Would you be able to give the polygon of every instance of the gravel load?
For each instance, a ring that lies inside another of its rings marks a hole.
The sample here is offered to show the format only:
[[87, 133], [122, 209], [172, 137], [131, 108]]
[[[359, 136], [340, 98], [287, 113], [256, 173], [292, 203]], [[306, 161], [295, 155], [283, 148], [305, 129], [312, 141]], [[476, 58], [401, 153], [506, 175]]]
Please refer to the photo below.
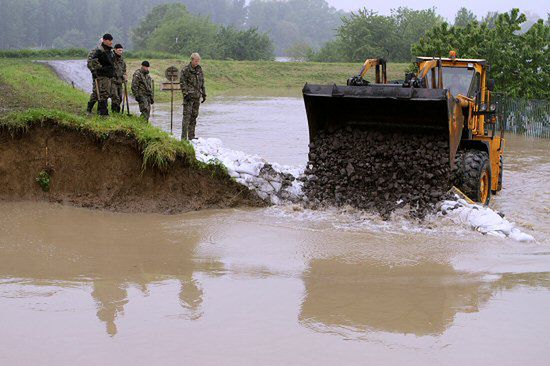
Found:
[[408, 205], [411, 216], [421, 218], [435, 208], [435, 204], [445, 198], [446, 194], [452, 186], [450, 179], [448, 135], [407, 134], [395, 132], [366, 131], [349, 127], [334, 131], [321, 131], [310, 145], [309, 162], [305, 170], [306, 180], [304, 184], [304, 190], [309, 203], [313, 207], [328, 205], [341, 206], [348, 205], [365, 210], [378, 211], [384, 218], [388, 218], [395, 209]]

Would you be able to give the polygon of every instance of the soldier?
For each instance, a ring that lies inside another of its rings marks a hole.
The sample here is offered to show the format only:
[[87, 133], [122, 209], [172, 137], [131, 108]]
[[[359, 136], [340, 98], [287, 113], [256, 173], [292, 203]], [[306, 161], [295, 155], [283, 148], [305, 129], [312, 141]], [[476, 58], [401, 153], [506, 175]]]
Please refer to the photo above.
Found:
[[182, 71], [180, 79], [180, 83], [183, 96], [183, 109], [182, 132], [181, 139], [187, 139], [191, 140], [195, 138], [196, 120], [199, 114], [200, 100], [201, 96], [203, 104], [206, 100], [206, 94], [204, 82], [204, 75], [200, 65], [201, 59], [199, 53], [193, 53], [191, 56], [191, 61]]
[[91, 63], [95, 65], [94, 72], [91, 73], [95, 76], [94, 83], [96, 86], [96, 92], [98, 95], [98, 114], [102, 116], [108, 116], [108, 102], [111, 92], [111, 80], [114, 76], [114, 54], [112, 48], [112, 43], [113, 37], [109, 34], [105, 34], [102, 38], [102, 42], [96, 50], [91, 59]]
[[154, 104], [152, 84], [152, 80], [149, 74], [150, 64], [148, 61], [143, 61], [141, 68], [135, 71], [133, 75], [132, 82], [132, 93], [134, 97], [139, 104], [139, 108], [141, 113], [141, 117], [148, 121], [150, 116], [151, 105]]
[[[92, 113], [92, 110], [95, 104], [98, 100], [97, 95], [95, 79], [97, 75], [97, 70], [100, 66], [99, 61], [93, 59], [93, 57], [99, 48], [99, 45], [89, 52], [87, 59], [87, 66], [90, 71], [92, 75], [92, 93], [91, 93], [87, 108], [87, 113], [90, 114]], [[100, 45], [103, 41], [103, 39], [100, 39]]]
[[121, 104], [123, 96], [123, 83], [127, 81], [126, 68], [126, 63], [123, 58], [123, 52], [124, 50], [122, 44], [116, 44], [114, 48], [115, 59], [114, 60], [114, 76], [111, 87], [111, 108], [112, 112], [121, 113]]

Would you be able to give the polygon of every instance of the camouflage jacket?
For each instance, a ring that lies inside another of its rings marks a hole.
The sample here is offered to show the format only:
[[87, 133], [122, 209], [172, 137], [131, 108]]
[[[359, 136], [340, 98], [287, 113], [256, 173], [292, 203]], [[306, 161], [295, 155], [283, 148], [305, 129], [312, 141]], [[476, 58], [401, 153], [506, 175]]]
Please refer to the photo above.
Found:
[[153, 96], [152, 84], [152, 80], [149, 74], [145, 74], [140, 68], [134, 72], [132, 80], [132, 86], [131, 84], [132, 93], [136, 101], [140, 102], [140, 100], [145, 100], [147, 99], [152, 100]]
[[99, 49], [99, 46], [96, 47], [90, 51], [87, 57], [87, 66], [90, 71], [94, 75], [97, 71], [101, 66], [101, 65], [98, 59], [94, 59], [94, 56]]
[[182, 71], [180, 78], [180, 84], [182, 92], [184, 96], [191, 95], [192, 97], [199, 98], [202, 96], [206, 96], [204, 81], [204, 75], [202, 69], [200, 65], [193, 69], [190, 62]]
[[126, 63], [124, 60], [123, 56], [121, 56], [115, 55], [115, 60], [114, 65], [115, 71], [114, 82], [119, 85], [123, 83], [127, 71], [126, 68]]
[[94, 51], [88, 63], [92, 65], [92, 73], [97, 75], [111, 78], [114, 77], [114, 52], [111, 47], [101, 44]]

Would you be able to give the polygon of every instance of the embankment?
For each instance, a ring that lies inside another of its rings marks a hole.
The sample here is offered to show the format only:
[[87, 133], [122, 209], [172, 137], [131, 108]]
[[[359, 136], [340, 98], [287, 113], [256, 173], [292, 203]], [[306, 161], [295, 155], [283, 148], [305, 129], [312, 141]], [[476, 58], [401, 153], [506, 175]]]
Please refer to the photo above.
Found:
[[[210, 208], [223, 208], [241, 206], [262, 206], [263, 202], [245, 187], [233, 181], [220, 166], [202, 164], [180, 152], [174, 153], [172, 161], [160, 166], [147, 162], [143, 142], [137, 137], [121, 129], [102, 134], [79, 126], [46, 119], [36, 123], [31, 123], [22, 128], [15, 128], [7, 123], [0, 124], [0, 200], [9, 201], [27, 200], [56, 202], [84, 207], [104, 209], [121, 212], [141, 212], [171, 214]], [[154, 141], [149, 143], [149, 148], [155, 145]], [[163, 143], [160, 139], [157, 144]]]

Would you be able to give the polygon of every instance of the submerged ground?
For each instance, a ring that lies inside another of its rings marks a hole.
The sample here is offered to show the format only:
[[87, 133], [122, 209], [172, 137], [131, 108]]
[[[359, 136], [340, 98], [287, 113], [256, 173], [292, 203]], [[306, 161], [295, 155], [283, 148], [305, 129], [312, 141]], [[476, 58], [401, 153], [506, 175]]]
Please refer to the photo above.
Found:
[[[528, 244], [484, 235], [445, 219], [432, 219], [421, 225], [398, 217], [389, 222], [361, 212], [311, 211], [290, 206], [256, 209], [211, 210], [172, 216], [110, 213], [43, 203], [0, 203], [0, 310], [2, 314], [0, 364], [123, 364], [280, 365], [386, 364], [461, 365], [545, 365], [549, 353], [550, 305], [550, 146], [547, 140], [508, 136], [504, 190], [493, 200], [493, 206], [537, 239]], [[307, 130], [302, 101], [293, 94], [250, 93], [246, 95], [219, 95], [203, 106], [198, 135], [221, 138], [227, 147], [261, 155], [276, 163], [298, 165], [307, 159]], [[157, 105], [153, 124], [169, 130], [168, 106]]]

